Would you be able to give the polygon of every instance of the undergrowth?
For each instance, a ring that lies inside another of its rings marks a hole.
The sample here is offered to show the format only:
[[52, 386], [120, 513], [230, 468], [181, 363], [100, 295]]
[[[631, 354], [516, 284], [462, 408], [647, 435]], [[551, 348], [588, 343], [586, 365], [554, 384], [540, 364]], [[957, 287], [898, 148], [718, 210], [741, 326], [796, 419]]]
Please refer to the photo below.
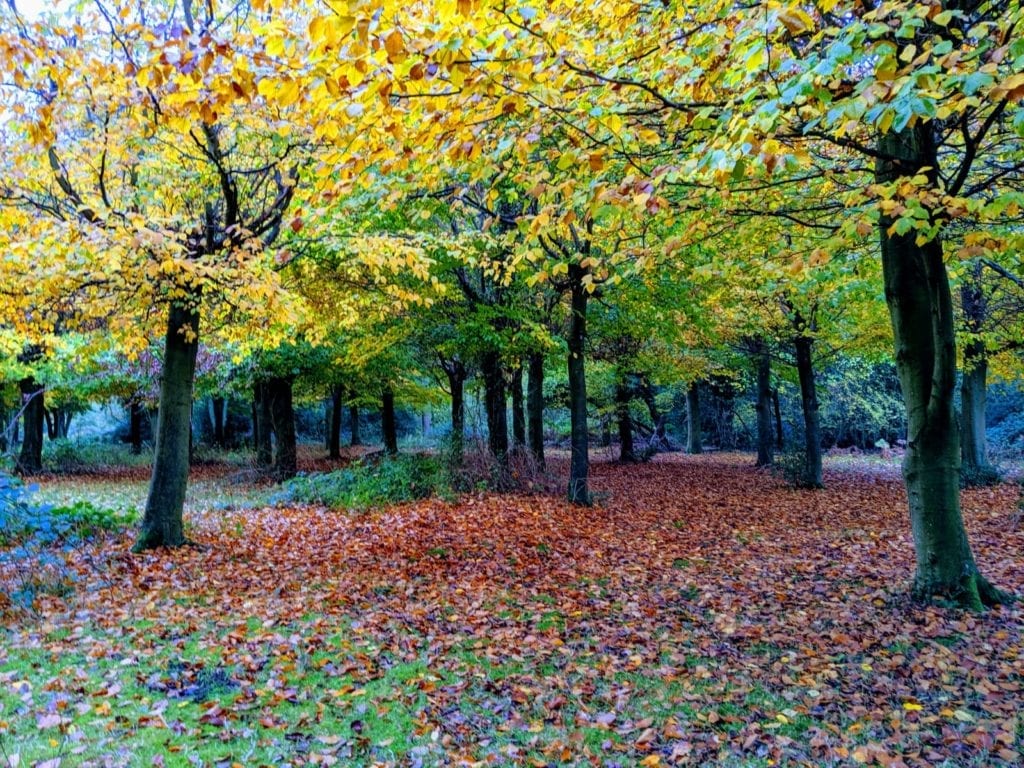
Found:
[[340, 509], [363, 510], [380, 506], [436, 496], [450, 496], [451, 490], [445, 467], [439, 458], [421, 453], [357, 461], [348, 467], [333, 472], [301, 475], [286, 482], [277, 496], [271, 500], [277, 503], [312, 503]]

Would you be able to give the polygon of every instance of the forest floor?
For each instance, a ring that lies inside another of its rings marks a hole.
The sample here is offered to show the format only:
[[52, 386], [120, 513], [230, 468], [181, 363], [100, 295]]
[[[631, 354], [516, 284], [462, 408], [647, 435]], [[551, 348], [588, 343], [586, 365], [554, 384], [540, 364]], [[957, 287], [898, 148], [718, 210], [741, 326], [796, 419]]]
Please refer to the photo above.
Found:
[[[193, 498], [188, 521], [197, 547], [132, 556], [130, 532], [58, 552], [65, 586], [37, 594], [34, 614], [7, 613], [0, 635], [0, 766], [82, 766], [519, 765], [532, 766], [781, 765], [985, 766], [1020, 765], [1024, 735], [1024, 612], [1019, 604], [979, 615], [911, 604], [907, 595], [914, 553], [898, 473], [865, 461], [831, 461], [824, 491], [793, 491], [773, 475], [752, 469], [749, 455], [666, 456], [641, 466], [593, 465], [597, 506], [580, 509], [548, 495], [475, 493], [453, 501], [426, 500], [359, 514], [272, 505], [269, 489], [241, 489], [237, 500], [216, 491], [233, 485], [212, 475], [207, 496]], [[964, 512], [977, 560], [994, 584], [1024, 595], [1024, 528], [1017, 484], [964, 492]], [[117, 496], [145, 476], [43, 481], [44, 492]]]

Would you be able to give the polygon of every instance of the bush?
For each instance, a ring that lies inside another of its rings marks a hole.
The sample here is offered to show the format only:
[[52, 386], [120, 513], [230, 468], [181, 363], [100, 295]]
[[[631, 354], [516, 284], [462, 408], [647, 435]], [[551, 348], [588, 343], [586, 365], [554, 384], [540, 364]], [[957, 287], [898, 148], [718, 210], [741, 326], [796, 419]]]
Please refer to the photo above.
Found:
[[117, 532], [136, 523], [139, 515], [134, 509], [123, 511], [99, 507], [87, 501], [80, 501], [68, 506], [52, 506], [32, 503], [31, 496], [36, 490], [35, 486], [26, 488], [17, 480], [5, 475], [0, 475], [0, 546], [27, 545], [47, 547], [57, 544], [76, 542], [91, 538], [102, 532]]
[[794, 450], [777, 456], [771, 466], [771, 471], [777, 476], [781, 478], [792, 488], [809, 489], [817, 487], [809, 481], [808, 461], [805, 450]]
[[344, 469], [328, 473], [301, 475], [286, 482], [274, 501], [322, 504], [329, 507], [361, 510], [440, 495], [448, 495], [450, 490], [444, 466], [440, 458], [419, 454], [414, 454], [359, 461]]
[[985, 487], [995, 485], [1001, 482], [1002, 478], [1002, 474], [996, 466], [990, 465], [975, 467], [970, 467], [962, 464], [960, 474], [960, 488], [970, 488]]

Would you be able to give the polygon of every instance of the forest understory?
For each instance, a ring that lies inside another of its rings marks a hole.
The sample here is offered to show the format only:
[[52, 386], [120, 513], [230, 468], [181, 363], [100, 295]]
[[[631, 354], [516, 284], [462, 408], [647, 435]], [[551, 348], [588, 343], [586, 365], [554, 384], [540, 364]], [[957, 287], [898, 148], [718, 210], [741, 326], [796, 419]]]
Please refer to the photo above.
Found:
[[[133, 556], [130, 532], [70, 547], [58, 557], [62, 588], [39, 591], [29, 612], [9, 605], [0, 650], [0, 766], [492, 765], [965, 766], [1017, 765], [1021, 758], [1022, 613], [1019, 603], [978, 615], [910, 602], [914, 558], [902, 484], [891, 468], [864, 461], [828, 460], [825, 491], [796, 491], [770, 473], [753, 469], [749, 455], [716, 454], [703, 456], [664, 455], [639, 467], [596, 462], [592, 480], [596, 506], [572, 506], [551, 495], [470, 493], [449, 501], [430, 499], [358, 514], [307, 506], [191, 507], [187, 524], [194, 546]], [[964, 518], [984, 575], [1004, 589], [1024, 594], [1024, 528], [1016, 483], [963, 492]], [[72, 479], [76, 489], [111, 480]]]

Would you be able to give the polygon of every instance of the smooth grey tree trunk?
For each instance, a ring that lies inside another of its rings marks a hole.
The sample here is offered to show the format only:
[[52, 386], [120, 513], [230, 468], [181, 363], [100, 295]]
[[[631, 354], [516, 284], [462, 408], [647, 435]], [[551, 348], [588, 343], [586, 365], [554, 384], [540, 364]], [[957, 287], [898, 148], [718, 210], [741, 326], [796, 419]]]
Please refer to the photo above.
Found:
[[589, 438], [585, 368], [585, 347], [588, 295], [582, 280], [585, 270], [576, 263], [569, 266], [570, 298], [570, 314], [568, 336], [568, 383], [570, 407], [571, 441], [570, 471], [568, 485], [567, 498], [572, 503], [587, 505], [592, 503], [588, 485], [589, 465]]
[[273, 377], [267, 381], [267, 391], [270, 407], [272, 426], [275, 438], [273, 468], [273, 476], [280, 482], [294, 477], [297, 473], [297, 445], [295, 419], [293, 400], [293, 379], [289, 377]]
[[385, 452], [390, 455], [396, 455], [398, 451], [397, 431], [394, 398], [393, 390], [387, 386], [382, 393], [382, 427], [384, 447]]
[[968, 339], [964, 348], [961, 387], [961, 452], [962, 466], [961, 473], [967, 485], [980, 484], [997, 476], [989, 461], [986, 439], [986, 417], [988, 356], [985, 342], [979, 335], [984, 329], [987, 312], [987, 302], [981, 282], [981, 264], [976, 262], [961, 288], [961, 303]]
[[465, 367], [458, 361], [445, 368], [451, 395], [451, 465], [457, 468], [462, 466], [464, 456], [465, 434], [465, 402], [464, 397], [466, 374]]
[[498, 472], [501, 477], [496, 478], [499, 485], [505, 482], [508, 471], [508, 459], [509, 445], [506, 392], [503, 366], [501, 362], [500, 355], [497, 351], [488, 351], [481, 357], [481, 370], [484, 381], [486, 418], [488, 430], [488, 448], [496, 463]]
[[687, 453], [692, 454], [702, 454], [702, 433], [700, 400], [698, 382], [693, 382], [688, 386], [686, 397], [688, 434], [687, 445]]
[[801, 335], [794, 339], [798, 375], [801, 391], [801, 401], [805, 432], [805, 454], [804, 473], [800, 484], [806, 488], [823, 488], [821, 435], [819, 402], [817, 397], [816, 378], [813, 363], [813, 337]]
[[177, 547], [185, 543], [183, 528], [183, 508], [187, 487], [193, 386], [199, 339], [199, 314], [196, 308], [173, 303], [169, 306], [153, 466], [147, 501], [140, 532], [134, 547], [135, 552], [157, 547]]
[[129, 404], [129, 439], [132, 454], [139, 455], [142, 453], [142, 404], [137, 400], [133, 398]]
[[[890, 231], [895, 222], [883, 215], [879, 223], [885, 294], [894, 334], [896, 364], [908, 417], [908, 440], [903, 466], [917, 563], [913, 593], [921, 600], [944, 599], [974, 610], [1006, 600], [979, 572], [970, 549], [960, 510], [960, 446], [954, 408], [956, 361], [953, 303], [940, 237], [918, 245], [913, 229], [905, 234]], [[936, 171], [938, 166], [933, 124], [920, 122], [901, 131], [884, 134], [878, 141], [879, 159], [876, 165], [876, 181], [883, 184], [925, 172], [935, 188], [939, 187]]]
[[543, 423], [544, 405], [543, 387], [544, 375], [544, 356], [540, 353], [534, 353], [529, 356], [527, 383], [528, 440], [531, 453], [538, 466], [543, 469], [545, 464]]
[[624, 463], [633, 463], [637, 461], [633, 440], [633, 428], [630, 410], [630, 392], [626, 382], [620, 382], [616, 387], [616, 414], [620, 449], [619, 462]]
[[45, 387], [30, 376], [21, 380], [19, 386], [22, 398], [22, 411], [23, 433], [21, 446], [16, 466], [17, 472], [22, 475], [35, 475], [42, 471], [42, 452], [45, 430]]
[[784, 436], [778, 387], [772, 390], [771, 396], [772, 398], [772, 405], [774, 413], [775, 427], [775, 439], [776, 449], [781, 453], [784, 449]]
[[257, 468], [263, 472], [267, 471], [272, 467], [273, 461], [272, 423], [271, 399], [267, 380], [260, 380], [254, 386], [254, 429], [256, 464]]
[[759, 340], [756, 352], [757, 374], [757, 402], [756, 406], [757, 420], [757, 445], [758, 449], [756, 466], [764, 468], [773, 464], [772, 416], [771, 361], [768, 347], [763, 340]]
[[340, 454], [342, 425], [343, 393], [343, 389], [340, 385], [336, 385], [331, 390], [331, 409], [328, 438], [328, 444], [329, 458], [334, 459], [340, 459]]
[[352, 404], [349, 409], [350, 433], [350, 446], [358, 446], [362, 445], [360, 433], [360, 417], [358, 405]]
[[512, 370], [511, 383], [512, 426], [513, 444], [515, 450], [519, 450], [526, 446], [527, 442], [526, 431], [526, 421], [523, 390], [523, 368], [518, 364]]

